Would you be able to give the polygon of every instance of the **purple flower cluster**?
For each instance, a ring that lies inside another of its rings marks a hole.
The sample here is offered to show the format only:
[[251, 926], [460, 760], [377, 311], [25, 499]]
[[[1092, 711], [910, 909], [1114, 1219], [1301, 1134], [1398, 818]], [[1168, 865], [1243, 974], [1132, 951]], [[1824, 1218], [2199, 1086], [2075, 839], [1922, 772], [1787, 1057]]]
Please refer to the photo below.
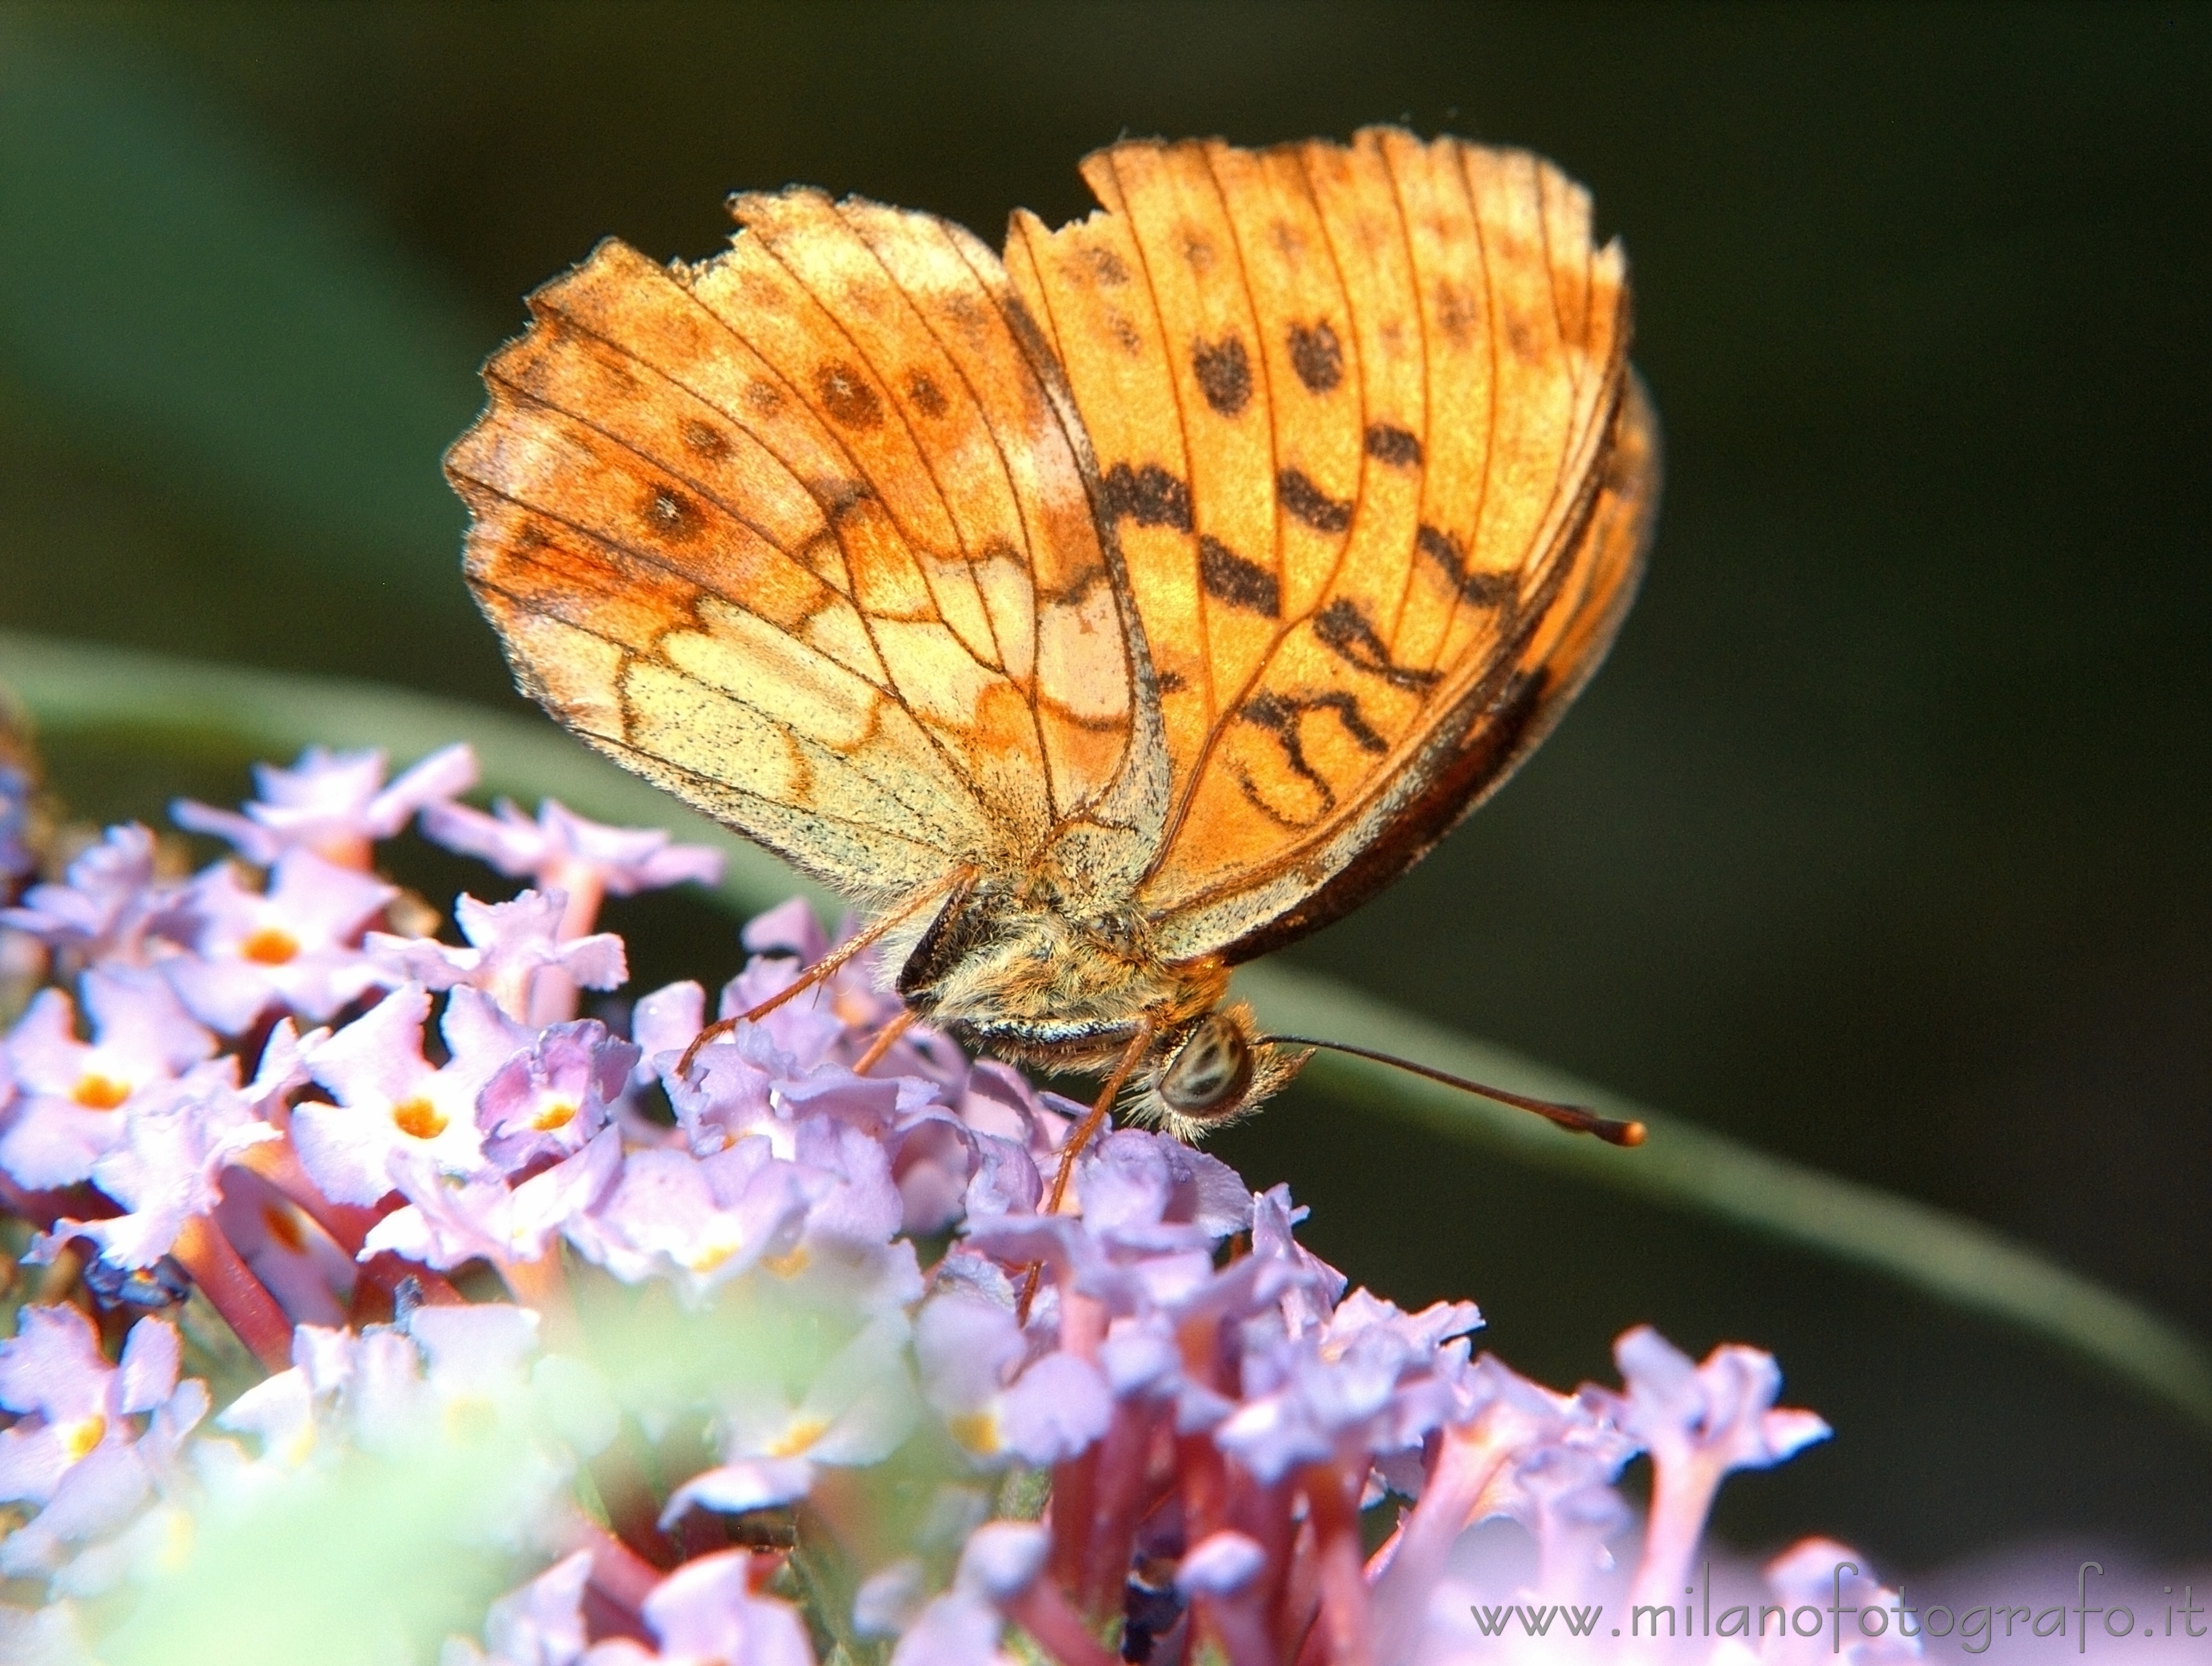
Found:
[[[448, 1474], [497, 1452], [499, 1471], [443, 1529], [541, 1572], [489, 1608], [481, 1642], [448, 1640], [451, 1666], [886, 1659], [895, 1666], [982, 1666], [1008, 1659], [1328, 1666], [1491, 1658], [1504, 1645], [1467, 1626], [1477, 1523], [1518, 1522], [1536, 1549], [1526, 1593], [1552, 1604], [1677, 1600], [1724, 1474], [1778, 1462], [1827, 1432], [1811, 1414], [1778, 1409], [1771, 1358], [1730, 1346], [1695, 1364], [1648, 1329], [1620, 1339], [1622, 1389], [1554, 1393], [1471, 1351], [1472, 1304], [1401, 1310], [1304, 1250], [1286, 1189], [1255, 1196], [1226, 1165], [1158, 1133], [1118, 1129], [1081, 1154], [1066, 1211], [1040, 1213], [1049, 1167], [1082, 1110], [918, 1025], [874, 1045], [902, 1012], [866, 953], [681, 1063], [709, 1014], [707, 991], [686, 982], [584, 1013], [582, 997], [625, 982], [623, 944], [595, 927], [601, 897], [716, 875], [714, 854], [544, 807], [536, 819], [454, 804], [476, 769], [456, 747], [386, 783], [380, 755], [309, 753], [237, 814], [180, 803], [177, 820], [231, 842], [237, 858], [167, 881], [146, 829], [119, 827], [0, 915], [0, 927], [41, 946], [51, 976], [6, 1037], [0, 1085], [0, 1197], [34, 1226], [50, 1294], [0, 1347], [0, 1500], [14, 1504], [0, 1575], [45, 1583], [46, 1608], [0, 1611], [0, 1633], [74, 1659], [77, 1599], [154, 1578], [179, 1540], [343, 1468], [348, 1453], [427, 1454]], [[507, 902], [458, 901], [458, 944], [401, 931], [407, 906], [373, 870], [375, 846], [418, 816], [423, 832], [532, 885]], [[750, 961], [714, 1004], [733, 1018], [805, 979], [830, 945], [797, 902], [745, 927]], [[266, 1374], [215, 1416], [164, 1313], [191, 1292], [222, 1317]], [[1639, 1452], [1653, 1462], [1653, 1508], [1635, 1555], [1614, 1567], [1632, 1518], [1613, 1483]], [[680, 1316], [642, 1347], [628, 1310]], [[491, 1447], [457, 1434], [487, 1419], [514, 1437]]]

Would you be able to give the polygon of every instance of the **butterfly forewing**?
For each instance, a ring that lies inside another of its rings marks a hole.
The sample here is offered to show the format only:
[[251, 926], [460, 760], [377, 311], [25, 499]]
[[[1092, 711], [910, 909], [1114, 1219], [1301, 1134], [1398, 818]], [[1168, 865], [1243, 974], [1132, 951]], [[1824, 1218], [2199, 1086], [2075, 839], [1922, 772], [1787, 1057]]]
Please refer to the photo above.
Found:
[[[1121, 420], [1092, 435], [1103, 479], [1156, 477], [1156, 496], [1191, 504], [1189, 524], [1157, 529], [1180, 540], [1179, 560], [1131, 561], [1138, 610], [1150, 636], [1169, 629], [1209, 648], [1202, 721], [1169, 721], [1175, 797], [1168, 837], [1139, 896], [1172, 954], [1226, 949], [1321, 890], [1467, 750], [1547, 620], [1559, 640], [1561, 593], [1577, 558], [1623, 384], [1626, 299], [1619, 250], [1592, 246], [1586, 198], [1534, 157], [1371, 130], [1347, 147], [1318, 143], [1247, 154], [1219, 143], [1125, 143], [1092, 159], [1085, 170], [1109, 212], [1054, 234], [1018, 219], [1010, 245], [1016, 290], [1046, 315], [1081, 409], [1172, 410], [1176, 430]], [[1454, 778], [1462, 800], [1480, 786]]]
[[[738, 204], [750, 227], [717, 261], [665, 271], [617, 243], [533, 298], [533, 329], [487, 367], [493, 408], [449, 459], [449, 471], [475, 512], [468, 570], [526, 679], [565, 720], [627, 763], [847, 890], [877, 895], [922, 889], [964, 860], [1016, 861], [1042, 848], [1072, 816], [1139, 798], [1158, 739], [1134, 727], [1141, 681], [1118, 587], [1094, 525], [1079, 435], [1048, 361], [1022, 344], [996, 258], [934, 218], [794, 192]], [[1123, 814], [1115, 854], [1133, 873], [1152, 847]]]

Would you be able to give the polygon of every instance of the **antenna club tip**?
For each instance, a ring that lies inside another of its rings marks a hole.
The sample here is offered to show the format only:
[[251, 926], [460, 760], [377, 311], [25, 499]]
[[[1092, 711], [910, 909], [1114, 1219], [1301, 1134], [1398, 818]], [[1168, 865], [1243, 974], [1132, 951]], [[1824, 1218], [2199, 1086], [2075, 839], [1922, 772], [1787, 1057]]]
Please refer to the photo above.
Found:
[[1644, 1144], [1647, 1136], [1646, 1125], [1639, 1121], [1629, 1121], [1623, 1125], [1617, 1143], [1625, 1147], [1636, 1147]]

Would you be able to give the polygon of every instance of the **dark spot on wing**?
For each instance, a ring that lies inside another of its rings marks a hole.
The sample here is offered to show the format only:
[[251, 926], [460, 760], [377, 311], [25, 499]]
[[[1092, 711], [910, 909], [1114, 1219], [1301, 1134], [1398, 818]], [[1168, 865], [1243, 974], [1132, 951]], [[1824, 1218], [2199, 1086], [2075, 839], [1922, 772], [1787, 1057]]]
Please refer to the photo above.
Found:
[[1216, 252], [1210, 240], [1194, 228], [1185, 228], [1181, 240], [1182, 253], [1194, 271], [1203, 273], [1211, 268], [1216, 258]]
[[1364, 434], [1364, 446], [1368, 455], [1387, 465], [1398, 467], [1417, 467], [1422, 463], [1424, 455], [1421, 440], [1407, 429], [1392, 424], [1377, 423], [1368, 426]]
[[1420, 553], [1436, 562], [1462, 598], [1480, 605], [1493, 605], [1513, 594], [1514, 584], [1510, 574], [1468, 570], [1465, 546], [1452, 536], [1425, 522], [1417, 530], [1416, 545]]
[[1292, 467], [1281, 470], [1276, 481], [1282, 506], [1296, 519], [1316, 530], [1326, 533], [1341, 533], [1352, 524], [1353, 503], [1328, 497], [1303, 471]]
[[1357, 696], [1346, 691], [1336, 690], [1303, 698], [1295, 702], [1302, 713], [1325, 710], [1334, 713], [1357, 745], [1372, 756], [1387, 752], [1389, 743], [1364, 720]]
[[1253, 388], [1251, 368], [1245, 347], [1240, 337], [1231, 336], [1216, 343], [1194, 342], [1192, 356], [1193, 369], [1208, 405], [1218, 415], [1234, 417], [1244, 409], [1250, 398]]
[[1156, 686], [1161, 694], [1170, 694], [1181, 691], [1188, 686], [1187, 680], [1176, 671], [1162, 669], [1156, 673]]
[[671, 488], [658, 487], [649, 493], [643, 515], [647, 526], [659, 540], [678, 543], [687, 542], [700, 534], [705, 522], [698, 508], [686, 496]]
[[774, 414], [781, 408], [785, 398], [784, 392], [774, 383], [763, 378], [754, 378], [748, 382], [744, 392], [744, 401], [752, 410], [763, 415]]
[[1127, 283], [1131, 278], [1127, 266], [1114, 251], [1103, 246], [1092, 246], [1084, 251], [1084, 258], [1102, 286], [1116, 287]]
[[1329, 322], [1322, 320], [1310, 326], [1293, 324], [1288, 331], [1288, 347], [1292, 366], [1304, 386], [1315, 394], [1329, 392], [1341, 383], [1343, 374], [1343, 360], [1340, 343]]
[[1201, 584], [1207, 593], [1230, 605], [1271, 617], [1279, 617], [1280, 605], [1279, 585], [1274, 575], [1238, 554], [1212, 535], [1201, 535], [1200, 541]]
[[1108, 587], [1111, 581], [1108, 570], [1103, 565], [1093, 563], [1080, 569], [1067, 577], [1057, 589], [1041, 590], [1037, 597], [1042, 606], [1079, 605], [1091, 591]]
[[712, 425], [696, 418], [685, 418], [679, 426], [679, 435], [685, 447], [696, 454], [712, 460], [718, 460], [726, 456], [731, 449], [729, 441]]
[[833, 525], [872, 496], [871, 489], [863, 482], [842, 478], [833, 478], [819, 482], [814, 492]]
[[906, 393], [912, 404], [925, 416], [933, 418], [941, 417], [949, 407], [945, 396], [933, 379], [924, 371], [917, 369], [910, 373], [906, 382]]
[[1437, 316], [1439, 325], [1448, 339], [1456, 345], [1464, 343], [1479, 315], [1474, 305], [1465, 289], [1448, 280], [1439, 280], [1436, 293]]
[[1381, 678], [1393, 686], [1413, 691], [1426, 690], [1440, 679], [1441, 673], [1434, 670], [1402, 666], [1395, 663], [1378, 633], [1352, 599], [1338, 597], [1311, 620], [1315, 635], [1324, 645], [1357, 669]]
[[1127, 519], [1141, 526], [1167, 526], [1187, 532], [1193, 529], [1192, 507], [1188, 486], [1159, 465], [1148, 463], [1133, 470], [1129, 464], [1123, 462], [1114, 465], [1100, 480], [1100, 514], [1109, 522]]
[[938, 303], [945, 314], [953, 320], [963, 338], [972, 343], [980, 343], [983, 338], [988, 319], [988, 312], [974, 295], [965, 290], [957, 290], [944, 295]]
[[831, 362], [817, 368], [813, 384], [822, 404], [832, 419], [845, 429], [863, 430], [876, 429], [883, 423], [884, 414], [878, 396], [853, 366]]
[[1117, 344], [1126, 352], [1133, 355], [1141, 353], [1144, 344], [1142, 337], [1128, 317], [1119, 310], [1110, 310], [1107, 316], [1107, 325]]

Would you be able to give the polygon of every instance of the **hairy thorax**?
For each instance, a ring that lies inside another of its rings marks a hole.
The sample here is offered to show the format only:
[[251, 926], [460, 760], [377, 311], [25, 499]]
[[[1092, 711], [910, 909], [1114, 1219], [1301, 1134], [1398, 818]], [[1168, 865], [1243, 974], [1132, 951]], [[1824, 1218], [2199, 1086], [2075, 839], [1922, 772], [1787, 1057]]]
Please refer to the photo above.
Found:
[[1048, 880], [1033, 876], [1018, 885], [981, 879], [958, 886], [921, 926], [910, 947], [886, 940], [886, 962], [896, 964], [905, 950], [896, 989], [919, 1016], [973, 1044], [1042, 1067], [1079, 1069], [1109, 1064], [1147, 1022], [1162, 1040], [1178, 1035], [1221, 1000], [1228, 984], [1228, 969], [1216, 958], [1170, 964], [1153, 952], [1148, 925], [1136, 910], [1072, 897]]

